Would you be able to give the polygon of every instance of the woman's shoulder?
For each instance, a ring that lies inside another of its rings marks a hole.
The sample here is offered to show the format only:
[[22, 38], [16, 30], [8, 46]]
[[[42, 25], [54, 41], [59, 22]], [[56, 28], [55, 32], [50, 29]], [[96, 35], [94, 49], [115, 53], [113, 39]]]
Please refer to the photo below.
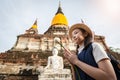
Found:
[[101, 45], [97, 42], [93, 42], [92, 44], [93, 48], [97, 47], [101, 47]]
[[100, 60], [108, 58], [108, 57], [103, 47], [100, 43], [94, 42], [92, 43], [93, 49], [93, 55], [95, 59], [95, 60], [97, 64]]

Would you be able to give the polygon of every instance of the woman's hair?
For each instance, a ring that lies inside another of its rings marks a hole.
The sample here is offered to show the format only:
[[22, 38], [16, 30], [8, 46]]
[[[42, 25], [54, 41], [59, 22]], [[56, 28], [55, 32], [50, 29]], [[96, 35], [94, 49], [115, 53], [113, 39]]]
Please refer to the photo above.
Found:
[[[93, 41], [93, 34], [91, 37], [90, 34], [88, 34], [84, 29], [80, 28], [78, 29], [83, 33], [81, 34], [86, 34], [87, 33], [87, 37], [86, 35], [84, 42], [84, 47], [85, 47]], [[76, 53], [78, 53], [78, 51], [79, 45], [77, 45], [76, 49]]]

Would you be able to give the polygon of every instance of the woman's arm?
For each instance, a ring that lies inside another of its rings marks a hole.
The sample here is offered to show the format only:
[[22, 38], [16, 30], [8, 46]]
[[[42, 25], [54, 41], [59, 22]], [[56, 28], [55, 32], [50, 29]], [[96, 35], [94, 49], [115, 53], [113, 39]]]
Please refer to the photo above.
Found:
[[78, 61], [74, 64], [76, 65], [81, 69], [87, 74], [97, 80], [117, 80], [116, 77], [115, 73], [114, 72], [113, 68], [109, 60], [107, 59], [103, 59], [105, 60], [100, 60], [102, 61], [98, 62], [98, 68], [94, 67], [91, 66], [87, 64], [80, 61]]
[[81, 61], [77, 58], [77, 55], [71, 53], [70, 51], [66, 50], [65, 49], [65, 54], [64, 55], [72, 64], [76, 65], [87, 74], [93, 78], [97, 80], [117, 80], [112, 66], [109, 60], [110, 59], [104, 59], [99, 61], [98, 64], [98, 68], [91, 66]]

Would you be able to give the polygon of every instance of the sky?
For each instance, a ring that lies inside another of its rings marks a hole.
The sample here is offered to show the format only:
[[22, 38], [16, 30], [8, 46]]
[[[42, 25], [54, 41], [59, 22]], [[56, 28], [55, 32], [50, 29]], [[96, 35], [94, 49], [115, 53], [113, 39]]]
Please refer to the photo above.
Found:
[[76, 23], [80, 23], [82, 18], [84, 22], [84, 23], [90, 27], [93, 32], [97, 35], [100, 35], [105, 36], [105, 41], [106, 43], [109, 47], [120, 48], [120, 6], [120, 0], [0, 0], [0, 52], [3, 52], [8, 50], [12, 48], [16, 42], [17, 38], [18, 35], [26, 33], [25, 32], [25, 30], [29, 29], [33, 24], [37, 17], [38, 21], [38, 28], [39, 34], [42, 34], [50, 27], [51, 23], [51, 22], [57, 11], [59, 5], [59, 1], [61, 2], [61, 6], [62, 10], [68, 21], [69, 26], [70, 26]]

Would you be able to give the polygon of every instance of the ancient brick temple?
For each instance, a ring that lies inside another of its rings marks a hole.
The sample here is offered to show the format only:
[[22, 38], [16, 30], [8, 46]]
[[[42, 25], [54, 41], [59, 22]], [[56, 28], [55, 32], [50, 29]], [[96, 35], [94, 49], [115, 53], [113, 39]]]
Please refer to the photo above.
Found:
[[[51, 24], [48, 28], [48, 30], [43, 33], [45, 34], [39, 34], [38, 30], [37, 21], [36, 19], [34, 23], [29, 29], [24, 32], [26, 33], [17, 36], [17, 39], [15, 44], [10, 50], [6, 51], [5, 52], [0, 54], [0, 64], [5, 65], [23, 65], [27, 66], [28, 65], [35, 66], [37, 65], [44, 66], [46, 65], [48, 56], [52, 55], [51, 51], [52, 51], [53, 46], [55, 45], [54, 42], [54, 38], [59, 38], [64, 46], [69, 48], [71, 51], [75, 51], [75, 46], [70, 39], [68, 35], [69, 27], [68, 21], [66, 17], [62, 11], [62, 10], [60, 3], [57, 11], [55, 15], [52, 20]], [[109, 49], [105, 42], [105, 38], [104, 36], [96, 35], [95, 33], [95, 41], [100, 43], [104, 48], [107, 52]], [[62, 56], [63, 52], [63, 48], [58, 44], [57, 46], [59, 50], [59, 55]], [[66, 68], [70, 68], [70, 66], [66, 59], [64, 59], [64, 64]], [[26, 80], [27, 80], [27, 78], [25, 79], [24, 78], [20, 79], [9, 79], [11, 78], [5, 80]], [[114, 55], [117, 59], [120, 58], [117, 54]], [[7, 74], [7, 73], [8, 72], [4, 73]], [[113, 52], [112, 54], [114, 54]], [[12, 74], [14, 74], [13, 72]]]

